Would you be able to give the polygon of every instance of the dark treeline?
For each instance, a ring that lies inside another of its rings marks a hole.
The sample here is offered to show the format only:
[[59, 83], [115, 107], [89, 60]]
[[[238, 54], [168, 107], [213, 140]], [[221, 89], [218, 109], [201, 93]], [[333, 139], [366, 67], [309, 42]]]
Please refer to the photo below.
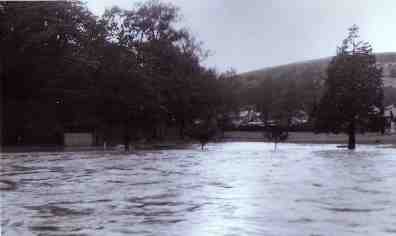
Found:
[[63, 132], [88, 130], [100, 135], [105, 141], [115, 127], [120, 127], [124, 135], [133, 138], [161, 138], [163, 134], [161, 127], [176, 127], [181, 137], [191, 125], [198, 120], [205, 121], [214, 120], [220, 128], [226, 114], [237, 106], [237, 82], [234, 73], [219, 74], [203, 66], [201, 62], [207, 55], [201, 44], [187, 29], [180, 27], [178, 7], [156, 1], [149, 1], [137, 5], [131, 10], [126, 10], [115, 7], [109, 9], [100, 17], [93, 15], [84, 4], [78, 1], [49, 2], [0, 2], [0, 70], [2, 98], [2, 144], [33, 144], [44, 143], [61, 144]]
[[[238, 76], [232, 71], [220, 74], [202, 64], [208, 53], [188, 29], [181, 27], [179, 8], [172, 5], [153, 0], [137, 4], [131, 11], [116, 7], [106, 10], [102, 16], [94, 16], [81, 1], [18, 2], [0, 2], [0, 57], [2, 138], [1, 143], [6, 145], [23, 144], [62, 144], [64, 132], [89, 132], [94, 134], [96, 143], [117, 143], [136, 140], [169, 138], [169, 134], [183, 138], [195, 136], [203, 142], [219, 130], [234, 129], [230, 121], [239, 120], [239, 110], [252, 110], [258, 113], [265, 130], [269, 127], [277, 126], [288, 131], [314, 131], [319, 109], [329, 109], [320, 102], [328, 88], [329, 71], [326, 62], [316, 65], [306, 64], [302, 71], [294, 66], [285, 66], [283, 70], [272, 70], [264, 75]], [[363, 128], [370, 131], [383, 130], [384, 122], [378, 115], [369, 117]], [[377, 108], [383, 111], [383, 105], [394, 104], [394, 88], [386, 87]], [[351, 93], [351, 101], [359, 98], [358, 93]]]

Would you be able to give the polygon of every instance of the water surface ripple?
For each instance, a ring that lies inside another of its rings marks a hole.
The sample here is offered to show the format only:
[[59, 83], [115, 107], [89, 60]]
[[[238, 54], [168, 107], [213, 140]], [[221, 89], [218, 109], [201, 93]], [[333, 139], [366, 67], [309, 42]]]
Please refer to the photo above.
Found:
[[193, 146], [189, 149], [148, 151], [131, 154], [111, 151], [10, 153], [2, 153], [0, 182], [1, 200], [1, 235], [141, 235], [145, 236], [158, 235], [211, 235], [215, 236], [226, 235], [368, 235], [396, 235], [396, 150], [379, 146], [359, 146], [357, 151], [339, 150], [335, 145], [308, 145], [280, 144], [276, 153], [271, 144], [259, 143], [216, 143], [208, 146], [206, 151], [201, 151], [199, 146]]

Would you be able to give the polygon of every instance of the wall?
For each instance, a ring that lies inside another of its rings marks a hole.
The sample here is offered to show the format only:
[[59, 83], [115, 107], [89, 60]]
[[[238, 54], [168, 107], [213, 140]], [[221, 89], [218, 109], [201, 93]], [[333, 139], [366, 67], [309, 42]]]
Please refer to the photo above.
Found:
[[64, 133], [64, 145], [67, 146], [92, 146], [94, 143], [93, 134], [91, 133]]

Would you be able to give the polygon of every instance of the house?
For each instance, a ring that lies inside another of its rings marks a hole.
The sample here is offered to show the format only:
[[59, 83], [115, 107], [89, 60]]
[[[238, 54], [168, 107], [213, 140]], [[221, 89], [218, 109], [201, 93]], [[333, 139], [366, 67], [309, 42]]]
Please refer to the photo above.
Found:
[[251, 108], [248, 109], [240, 111], [238, 115], [233, 119], [233, 124], [237, 126], [237, 127], [246, 125], [249, 126], [259, 126], [263, 125], [263, 122], [261, 120], [261, 113], [255, 111]]

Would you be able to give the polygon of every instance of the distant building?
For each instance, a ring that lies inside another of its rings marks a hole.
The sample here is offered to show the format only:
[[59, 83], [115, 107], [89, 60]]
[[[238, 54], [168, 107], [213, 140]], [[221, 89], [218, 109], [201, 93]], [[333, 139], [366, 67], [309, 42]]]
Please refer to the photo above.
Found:
[[255, 111], [251, 108], [247, 108], [247, 109], [241, 111], [231, 117], [233, 125], [237, 127], [241, 126], [252, 125], [260, 125], [264, 122], [261, 121], [261, 113]]
[[[247, 107], [240, 111], [229, 116], [231, 120], [232, 125], [237, 128], [245, 128], [254, 129], [254, 128], [258, 129], [266, 127], [271, 127], [277, 125], [282, 121], [276, 119], [270, 116], [265, 122], [263, 119], [263, 115], [259, 112], [255, 111], [253, 107]], [[299, 126], [307, 124], [309, 117], [307, 113], [301, 110], [294, 114], [290, 119], [290, 126]]]

